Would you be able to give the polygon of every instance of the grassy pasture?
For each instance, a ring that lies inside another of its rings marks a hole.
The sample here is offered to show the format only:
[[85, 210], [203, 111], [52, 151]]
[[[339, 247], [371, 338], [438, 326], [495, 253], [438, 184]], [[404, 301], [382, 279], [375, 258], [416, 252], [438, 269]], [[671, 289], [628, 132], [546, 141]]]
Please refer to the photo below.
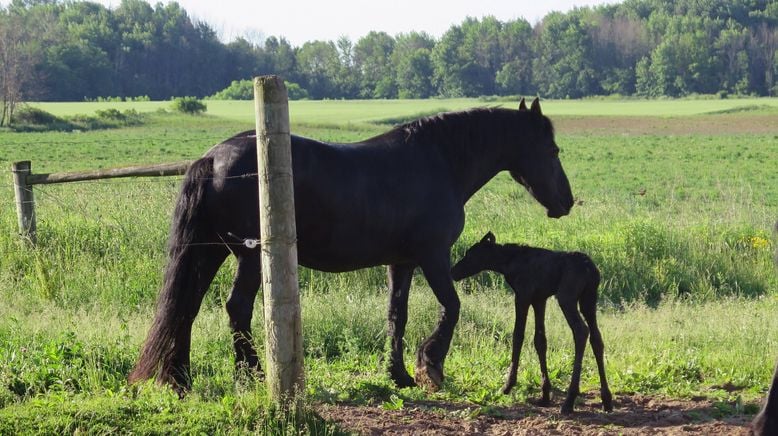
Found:
[[[468, 203], [466, 228], [454, 249], [454, 259], [489, 229], [501, 240], [589, 252], [603, 271], [600, 318], [606, 347], [606, 364], [614, 392], [717, 399], [724, 414], [755, 412], [755, 401], [764, 393], [778, 352], [778, 282], [771, 258], [776, 242], [769, 231], [778, 214], [778, 100], [549, 101], [542, 108], [556, 123], [563, 163], [579, 203], [568, 218], [547, 220], [541, 207], [505, 175], [498, 176]], [[26, 432], [112, 431], [234, 433], [306, 429], [320, 434], [337, 431], [311, 415], [295, 420], [275, 414], [268, 408], [263, 384], [233, 380], [229, 329], [224, 304], [231, 285], [232, 263], [220, 271], [195, 325], [193, 349], [194, 392], [184, 402], [153, 386], [129, 389], [124, 382], [148, 327], [165, 257], [164, 245], [178, 178], [125, 180], [36, 187], [40, 245], [33, 251], [17, 238], [10, 176], [0, 187], [0, 321], [0, 434]], [[511, 295], [499, 277], [488, 273], [457, 285], [462, 297], [462, 315], [446, 365], [448, 379], [442, 392], [430, 396], [418, 389], [394, 389], [383, 372], [386, 300], [384, 271], [379, 268], [337, 275], [301, 270], [308, 393], [312, 402], [348, 401], [402, 407], [401, 399], [465, 402], [488, 411], [490, 406], [520, 403], [538, 395], [539, 377], [529, 324], [516, 390], [508, 397], [496, 394], [508, 363], [513, 316]], [[37, 173], [193, 159], [219, 140], [253, 126], [250, 102], [208, 102], [210, 114], [199, 118], [155, 112], [166, 102], [40, 104], [60, 116], [108, 107], [150, 112], [148, 123], [142, 127], [75, 133], [0, 133], [0, 159], [7, 169], [14, 160], [31, 159]], [[419, 114], [494, 104], [475, 100], [291, 102], [293, 132], [332, 141], [354, 141], [388, 129], [375, 120], [396, 120]], [[548, 309], [549, 363], [555, 388], [566, 388], [573, 356], [571, 333], [552, 301]], [[415, 277], [406, 340], [408, 360], [438, 318], [436, 304], [421, 274]], [[596, 366], [587, 351], [582, 389], [597, 390]], [[256, 336], [262, 336], [262, 310], [254, 311]]]

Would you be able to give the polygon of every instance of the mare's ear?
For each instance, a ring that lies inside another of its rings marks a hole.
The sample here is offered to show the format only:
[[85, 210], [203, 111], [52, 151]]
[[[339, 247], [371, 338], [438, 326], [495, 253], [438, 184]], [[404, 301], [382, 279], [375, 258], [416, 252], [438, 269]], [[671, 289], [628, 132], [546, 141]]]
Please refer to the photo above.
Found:
[[533, 112], [539, 114], [537, 115], [542, 115], [539, 98], [537, 97], [536, 97], [531, 104], [530, 110]]
[[495, 235], [490, 231], [482, 238], [481, 242], [484, 242], [495, 243], [496, 241]]
[[524, 97], [522, 97], [519, 103], [519, 111], [526, 111], [528, 110], [526, 104]]

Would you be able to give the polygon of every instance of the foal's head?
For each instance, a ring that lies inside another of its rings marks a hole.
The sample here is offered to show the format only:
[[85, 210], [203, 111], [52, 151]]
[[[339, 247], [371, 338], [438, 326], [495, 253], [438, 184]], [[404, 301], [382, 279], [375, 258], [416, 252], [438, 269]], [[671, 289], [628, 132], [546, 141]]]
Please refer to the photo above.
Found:
[[460, 280], [474, 275], [482, 271], [493, 268], [498, 260], [496, 257], [498, 245], [494, 234], [490, 231], [477, 243], [472, 246], [466, 251], [465, 256], [456, 263], [451, 270], [453, 280]]
[[557, 218], [568, 214], [573, 205], [573, 197], [569, 183], [558, 156], [560, 150], [554, 139], [554, 130], [551, 121], [542, 114], [538, 97], [533, 101], [529, 110], [522, 97], [519, 108], [519, 112], [525, 113], [528, 120], [526, 127], [523, 131], [522, 145], [516, 160], [509, 169], [512, 177], [526, 188], [532, 196], [546, 208], [548, 217]]

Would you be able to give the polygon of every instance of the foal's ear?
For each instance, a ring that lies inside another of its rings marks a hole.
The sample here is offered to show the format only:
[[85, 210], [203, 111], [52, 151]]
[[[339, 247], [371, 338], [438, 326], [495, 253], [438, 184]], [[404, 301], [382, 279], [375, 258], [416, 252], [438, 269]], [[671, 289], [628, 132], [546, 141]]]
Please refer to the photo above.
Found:
[[519, 103], [519, 111], [526, 111], [528, 110], [526, 104], [524, 97], [522, 97]]
[[495, 235], [490, 231], [482, 238], [481, 242], [495, 243], [496, 241]]
[[530, 110], [533, 112], [539, 114], [537, 115], [542, 115], [540, 104], [539, 97], [536, 97], [531, 104]]

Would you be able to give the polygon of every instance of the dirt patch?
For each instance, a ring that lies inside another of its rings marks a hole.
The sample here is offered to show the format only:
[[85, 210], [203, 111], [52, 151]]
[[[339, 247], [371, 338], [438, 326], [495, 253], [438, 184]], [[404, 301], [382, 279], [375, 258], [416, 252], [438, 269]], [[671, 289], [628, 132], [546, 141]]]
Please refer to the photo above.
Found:
[[584, 404], [578, 404], [575, 414], [568, 416], [560, 415], [557, 405], [547, 408], [524, 404], [513, 407], [483, 408], [472, 405], [462, 405], [439, 402], [414, 402], [406, 401], [401, 410], [386, 410], [380, 406], [366, 406], [321, 404], [316, 410], [324, 419], [337, 423], [343, 430], [365, 435], [450, 435], [605, 435], [678, 435], [693, 434], [716, 435], [749, 435], [750, 416], [740, 416], [717, 418], [721, 413], [710, 400], [675, 400], [637, 395], [626, 396], [620, 395], [614, 399], [614, 412], [602, 413], [597, 397], [584, 395]]
[[698, 134], [710, 135], [731, 134], [778, 134], [778, 125], [775, 121], [775, 114], [723, 114], [719, 115], [689, 116], [668, 118], [658, 117], [614, 116], [615, 117], [597, 116], [578, 117], [572, 116], [558, 116], [552, 118], [557, 132], [565, 134], [611, 134], [634, 135], [675, 135]]

